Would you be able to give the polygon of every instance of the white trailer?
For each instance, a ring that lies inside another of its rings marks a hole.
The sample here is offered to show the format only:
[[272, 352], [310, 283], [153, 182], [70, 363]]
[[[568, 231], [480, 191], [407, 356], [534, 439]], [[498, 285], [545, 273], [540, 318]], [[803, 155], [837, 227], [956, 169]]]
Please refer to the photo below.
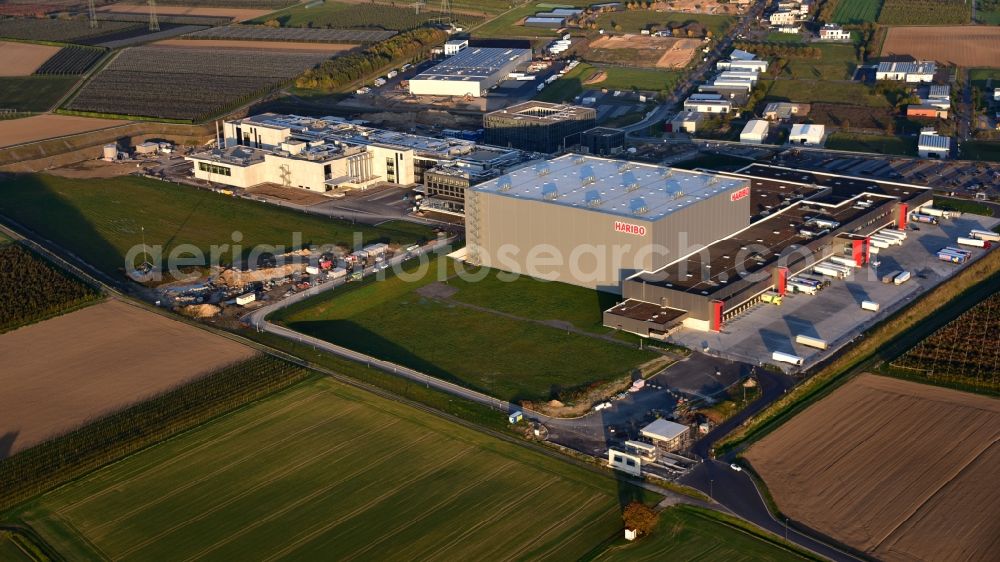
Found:
[[331, 279], [336, 279], [344, 277], [348, 274], [346, 269], [337, 267], [329, 270], [328, 275]]
[[235, 300], [236, 304], [240, 306], [244, 306], [256, 300], [256, 293], [248, 293], [246, 294], [237, 296]]
[[950, 219], [953, 212], [935, 208], [930, 206], [926, 206], [919, 209], [922, 214], [946, 219]]
[[860, 267], [854, 259], [849, 257], [841, 256], [833, 256], [828, 260], [835, 264], [844, 266], [852, 268]]
[[880, 239], [871, 238], [871, 246], [875, 249], [886, 249], [890, 247], [890, 243]]
[[881, 241], [887, 243], [891, 245], [901, 245], [903, 240], [894, 238], [880, 234], [874, 234], [870, 236], [870, 239], [874, 241], [876, 240]]
[[804, 335], [798, 334], [795, 338], [796, 343], [815, 348], [825, 350], [828, 348], [828, 343], [824, 340]]
[[832, 264], [819, 264], [813, 267], [813, 272], [823, 275], [840, 279], [844, 279], [847, 275], [845, 272], [838, 268], [833, 267]]
[[884, 229], [877, 232], [876, 234], [884, 237], [888, 237], [900, 240], [904, 240], [907, 238], [907, 234], [903, 231], [892, 229]]
[[974, 229], [969, 232], [969, 238], [974, 238], [993, 242], [1000, 241], [1000, 234], [990, 231]]
[[972, 252], [969, 250], [953, 246], [949, 246], [942, 249], [948, 251], [955, 253], [966, 255], [968, 257], [972, 257]]
[[893, 278], [893, 283], [896, 285], [900, 285], [908, 281], [911, 277], [911, 273], [908, 271], [904, 271]]
[[798, 366], [801, 366], [803, 363], [803, 359], [795, 355], [785, 353], [778, 351], [774, 351], [772, 354], [772, 358], [774, 361], [788, 363]]
[[988, 241], [976, 238], [958, 237], [956, 241], [959, 245], [971, 246], [973, 247], [986, 248], [990, 246]]
[[879, 303], [871, 301], [861, 301], [861, 309], [875, 312], [879, 311], [880, 307]]
[[818, 289], [814, 286], [798, 282], [793, 281], [789, 281], [788, 286], [797, 292], [799, 292], [810, 295], [815, 295]]

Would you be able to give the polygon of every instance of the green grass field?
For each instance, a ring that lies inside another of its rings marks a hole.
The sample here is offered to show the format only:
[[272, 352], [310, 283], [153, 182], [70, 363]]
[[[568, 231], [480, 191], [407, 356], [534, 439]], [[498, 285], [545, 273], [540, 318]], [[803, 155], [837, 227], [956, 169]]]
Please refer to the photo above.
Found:
[[870, 88], [864, 84], [853, 82], [835, 82], [816, 80], [775, 80], [761, 82], [768, 88], [767, 101], [817, 102], [840, 103], [878, 107], [890, 107], [884, 96], [874, 94]]
[[799, 44], [803, 43], [802, 37], [801, 33], [793, 33], [771, 32], [763, 39], [767, 42], [772, 43], [792, 43]]
[[976, 19], [979, 23], [991, 25], [1000, 25], [1000, 1], [996, 0], [977, 0], [976, 13]]
[[724, 15], [694, 14], [688, 13], [660, 12], [649, 10], [636, 10], [601, 14], [597, 20], [598, 27], [626, 33], [637, 33], [651, 25], [658, 25], [662, 28], [668, 27], [673, 28], [694, 23], [701, 24], [716, 37], [723, 35], [735, 19]]
[[833, 14], [833, 22], [843, 24], [861, 24], [867, 22], [875, 22], [878, 18], [879, 13], [882, 4], [882, 0], [839, 0]]
[[[725, 520], [723, 516], [694, 507], [681, 505], [669, 508], [660, 514], [658, 526], [654, 533], [631, 544], [618, 543], [594, 559], [603, 562], [629, 562], [671, 560], [714, 562], [752, 562], [806, 560], [819, 560], [782, 545], [774, 538], [745, 530], [741, 522]], [[669, 552], [669, 558], [664, 557]]]
[[[596, 318], [608, 297], [528, 280], [519, 283], [517, 289], [504, 290], [502, 294], [522, 293], [516, 302], [498, 304], [493, 296], [484, 296], [484, 291], [497, 288], [497, 282], [487, 282], [486, 288], [470, 287], [472, 283], [453, 279], [454, 263], [441, 257], [421, 272], [414, 264], [401, 276], [356, 285], [304, 301], [276, 314], [273, 318], [293, 329], [369, 355], [400, 364], [508, 400], [547, 400], [596, 381], [606, 381], [627, 376], [633, 369], [657, 356], [652, 353], [527, 320], [563, 320], [589, 331], [597, 331]], [[441, 273], [459, 293], [444, 298], [424, 296], [449, 287], [429, 287]], [[520, 307], [544, 302], [549, 296], [574, 300], [549, 304], [546, 309], [524, 310]], [[457, 304], [464, 302], [498, 309], [480, 310]], [[511, 318], [498, 313], [514, 314], [520, 318]]]
[[858, 63], [855, 49], [852, 45], [838, 44], [827, 44], [819, 43], [810, 45], [823, 51], [820, 59], [790, 58], [784, 72], [797, 80], [847, 80], [852, 77]]
[[[540, 7], [535, 3], [530, 3], [506, 12], [488, 21], [472, 30], [472, 35], [477, 38], [505, 38], [509, 37], [526, 38], [536, 38], [555, 37], [557, 31], [543, 28], [527, 27], [517, 24], [524, 18], [539, 12], [545, 12], [551, 9]], [[567, 5], [574, 3], [570, 1]]]
[[838, 132], [833, 132], [827, 139], [825, 147], [830, 149], [839, 150], [855, 151], [914, 156], [917, 156], [917, 138], [892, 136], [872, 135]]
[[978, 88], [986, 100], [982, 101], [992, 101], [992, 88], [1000, 87], [1000, 69], [981, 68], [969, 69], [969, 78], [974, 88]]
[[25, 112], [44, 112], [50, 110], [73, 86], [80, 77], [74, 76], [28, 76], [24, 77], [0, 77], [0, 109], [9, 109]]
[[[163, 245], [163, 256], [182, 243], [194, 244], [207, 253], [211, 245], [233, 244], [233, 232], [240, 231], [244, 254], [257, 244], [287, 245], [292, 250], [293, 232], [301, 232], [301, 244], [351, 244], [355, 232], [360, 232], [366, 242], [377, 240], [407, 243], [434, 236], [430, 228], [405, 222], [388, 223], [380, 227], [371, 227], [309, 215], [264, 204], [164, 182], [128, 176], [109, 179], [83, 180], [36, 174], [0, 182], [0, 212], [72, 251], [86, 261], [111, 275], [119, 275], [129, 248], [142, 243], [143, 229], [147, 245]], [[230, 247], [222, 256], [223, 263], [230, 263], [233, 251]]]
[[620, 505], [633, 499], [656, 501], [656, 497], [619, 484], [612, 478], [586, 470], [327, 379], [314, 379], [102, 469], [27, 504], [16, 515], [66, 559], [165, 560], [203, 559], [234, 560], [317, 559], [418, 559], [487, 560], [499, 557], [576, 559], [621, 532]]
[[5, 531], [0, 531], [0, 560], [8, 562], [33, 562], [34, 558], [25, 553], [14, 541], [13, 535]]
[[[394, 30], [405, 30], [418, 27], [428, 20], [441, 17], [440, 13], [435, 11], [440, 5], [428, 4], [419, 12], [408, 6], [409, 2], [397, 3], [343, 3], [330, 0], [320, 5], [314, 5], [310, 2], [296, 5], [251, 21], [260, 24], [273, 19], [278, 21], [282, 27], [345, 28], [366, 28]], [[482, 21], [482, 17], [456, 13], [452, 16], [458, 21], [467, 25]], [[486, 4], [496, 4], [497, 0], [486, 0]]]
[[1000, 162], [1000, 141], [964, 141], [961, 146], [960, 151], [960, 158], [970, 160]]
[[[569, 101], [584, 91], [590, 89], [601, 89], [631, 91], [637, 89], [642, 91], [659, 92], [671, 89], [677, 84], [683, 74], [679, 71], [674, 71], [608, 66], [598, 66], [582, 63], [558, 80], [549, 85], [534, 98], [539, 100], [553, 102]], [[598, 72], [605, 72], [605, 80], [591, 84], [583, 84]]]

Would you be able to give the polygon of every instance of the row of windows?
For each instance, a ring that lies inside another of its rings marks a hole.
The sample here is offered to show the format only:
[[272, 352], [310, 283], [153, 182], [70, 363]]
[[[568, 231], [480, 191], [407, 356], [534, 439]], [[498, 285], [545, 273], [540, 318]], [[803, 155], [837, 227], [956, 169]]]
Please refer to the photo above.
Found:
[[219, 166], [211, 164], [204, 162], [199, 162], [199, 168], [201, 171], [208, 172], [214, 174], [227, 176], [231, 176], [231, 169], [227, 167]]

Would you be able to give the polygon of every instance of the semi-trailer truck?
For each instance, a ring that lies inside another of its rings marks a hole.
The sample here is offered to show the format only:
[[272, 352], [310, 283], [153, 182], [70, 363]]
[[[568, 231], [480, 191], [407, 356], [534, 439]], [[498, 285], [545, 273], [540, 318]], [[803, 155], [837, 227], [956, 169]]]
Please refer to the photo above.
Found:
[[987, 241], [996, 242], [1000, 241], [1000, 234], [990, 231], [974, 229], [969, 232], [969, 237]]
[[880, 239], [871, 238], [871, 247], [879, 249], [887, 249], [890, 247], [890, 243]]
[[940, 224], [937, 218], [933, 216], [925, 214], [915, 212], [911, 213], [910, 217], [912, 221], [917, 222], [935, 225]]
[[847, 274], [842, 270], [833, 266], [833, 264], [820, 264], [813, 267], [813, 272], [835, 278], [840, 279], [846, 278]]
[[911, 273], [909, 271], [905, 271], [900, 273], [892, 280], [895, 285], [900, 285], [908, 281], [911, 277]]
[[965, 263], [968, 259], [968, 257], [963, 255], [955, 254], [950, 252], [940, 251], [937, 255], [938, 259], [942, 261], [959, 264]]
[[796, 343], [823, 350], [826, 350], [828, 347], [828, 343], [824, 340], [821, 339], [799, 334], [795, 338]]
[[773, 304], [779, 306], [782, 304], [783, 297], [776, 292], [772, 291], [767, 291], [761, 295], [762, 302]]
[[854, 259], [852, 258], [841, 256], [832, 256], [829, 261], [836, 264], [852, 268], [860, 267]]
[[876, 312], [879, 311], [880, 307], [879, 303], [872, 301], [861, 301], [861, 308], [864, 310], [872, 311]]
[[789, 279], [788, 286], [795, 291], [810, 295], [815, 295], [818, 290], [816, 286], [792, 280]]
[[956, 241], [959, 245], [962, 245], [989, 249], [992, 242], [976, 238], [958, 237]]
[[892, 284], [895, 278], [903, 272], [897, 271], [892, 272], [886, 275], [882, 276], [881, 280], [883, 284]]
[[950, 219], [953, 213], [950, 211], [939, 209], [932, 207], [928, 206], [920, 207], [920, 212], [923, 214], [946, 219]]
[[890, 229], [883, 229], [874, 234], [884, 237], [894, 238], [901, 241], [907, 239], [907, 234], [902, 231]]
[[790, 354], [777, 351], [772, 352], [772, 358], [774, 361], [788, 363], [798, 366], [801, 366], [803, 363], [803, 358]]
[[964, 255], [970, 257], [972, 256], [972, 252], [969, 250], [955, 246], [948, 246], [942, 249]]

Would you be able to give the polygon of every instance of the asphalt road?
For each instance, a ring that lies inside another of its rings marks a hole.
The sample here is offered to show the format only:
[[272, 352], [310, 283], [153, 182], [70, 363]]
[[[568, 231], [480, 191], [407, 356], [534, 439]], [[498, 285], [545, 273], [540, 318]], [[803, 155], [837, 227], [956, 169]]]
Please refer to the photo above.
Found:
[[725, 36], [718, 40], [713, 49], [708, 53], [703, 55], [704, 60], [688, 73], [683, 81], [675, 87], [674, 92], [666, 100], [644, 119], [631, 125], [622, 127], [628, 135], [643, 131], [647, 128], [663, 121], [676, 110], [682, 101], [688, 97], [699, 84], [703, 83], [716, 64], [733, 44], [735, 36], [747, 33], [750, 23], [763, 12], [768, 3], [766, 0], [757, 0], [743, 16], [739, 23], [734, 26]]

